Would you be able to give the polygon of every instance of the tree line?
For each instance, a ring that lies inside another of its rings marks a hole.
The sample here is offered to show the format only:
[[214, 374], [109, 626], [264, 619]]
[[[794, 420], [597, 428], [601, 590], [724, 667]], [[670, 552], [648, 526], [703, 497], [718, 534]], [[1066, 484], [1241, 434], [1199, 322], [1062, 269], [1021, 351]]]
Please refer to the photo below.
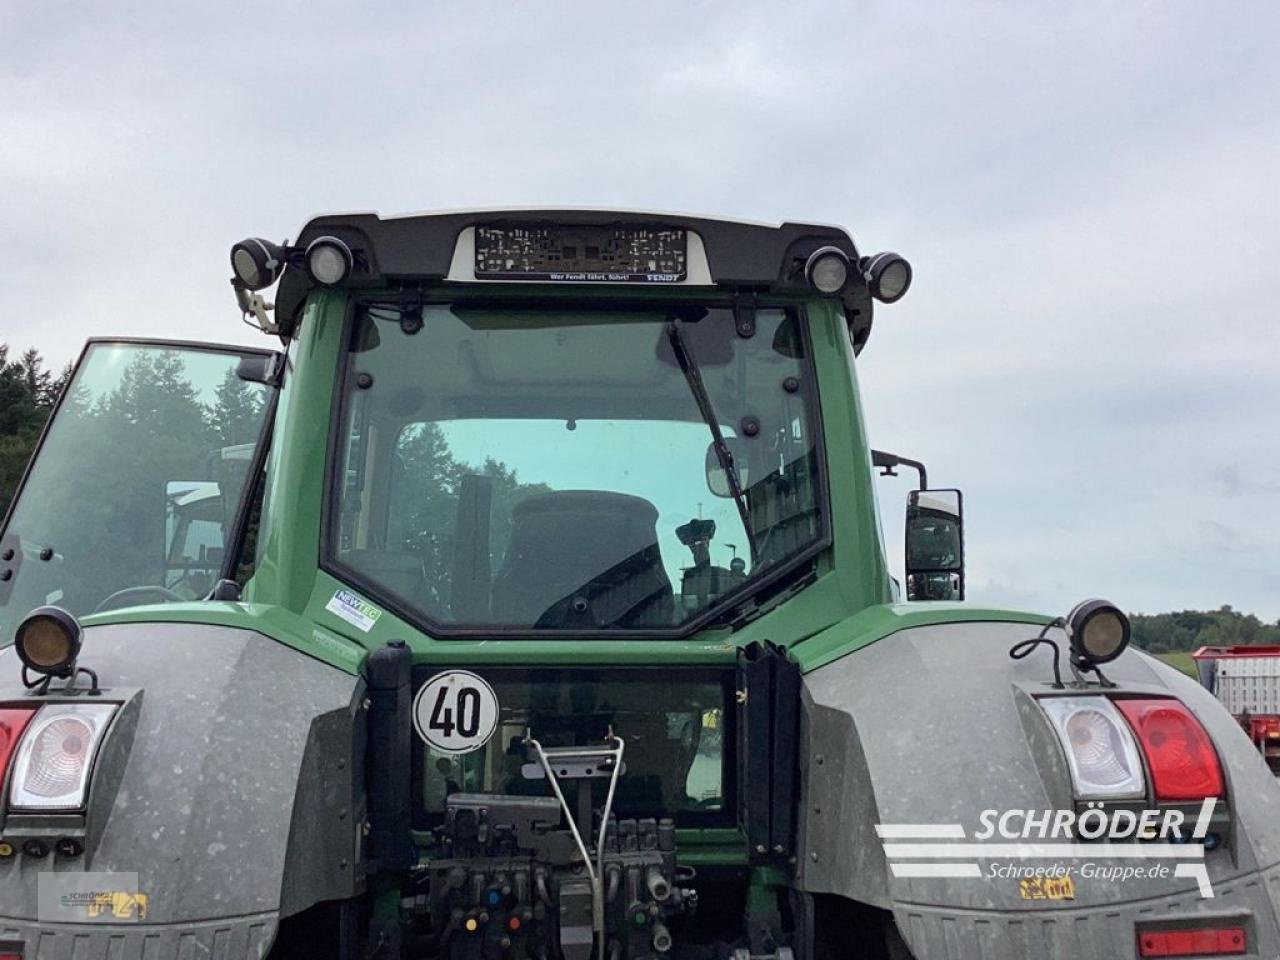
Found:
[[70, 376], [70, 365], [57, 375], [49, 369], [40, 353], [34, 347], [16, 355], [8, 344], [0, 343], [0, 515], [6, 510], [49, 413]]
[[1235, 610], [1228, 604], [1214, 611], [1195, 611], [1189, 610], [1151, 615], [1131, 614], [1134, 645], [1153, 653], [1179, 652], [1192, 651], [1201, 646], [1259, 645], [1280, 645], [1280, 622], [1266, 623], [1253, 614], [1246, 614]]

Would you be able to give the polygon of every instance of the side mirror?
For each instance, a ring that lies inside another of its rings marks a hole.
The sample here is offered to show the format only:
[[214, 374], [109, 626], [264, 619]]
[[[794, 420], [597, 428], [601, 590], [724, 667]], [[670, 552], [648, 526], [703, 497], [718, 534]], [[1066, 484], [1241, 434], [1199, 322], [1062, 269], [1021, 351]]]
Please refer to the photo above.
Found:
[[956, 489], [913, 490], [908, 497], [906, 523], [905, 550], [908, 600], [963, 600], [965, 592], [964, 571], [963, 506], [962, 493]]
[[[732, 496], [727, 477], [716, 452], [714, 444], [709, 444], [706, 451], [705, 464], [706, 481], [709, 491], [714, 495], [721, 498], [728, 498]], [[732, 456], [740, 489], [745, 491], [749, 486], [750, 474], [747, 448], [741, 438], [725, 437], [725, 443]]]

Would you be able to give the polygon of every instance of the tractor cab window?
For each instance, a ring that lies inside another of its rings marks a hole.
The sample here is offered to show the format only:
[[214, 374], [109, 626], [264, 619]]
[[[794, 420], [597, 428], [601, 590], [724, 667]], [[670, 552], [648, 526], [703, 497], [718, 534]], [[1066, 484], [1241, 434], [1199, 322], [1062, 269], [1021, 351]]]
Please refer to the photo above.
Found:
[[741, 336], [730, 308], [611, 311], [502, 309], [455, 304], [417, 308], [370, 306], [357, 316], [348, 362], [331, 545], [339, 573], [399, 609], [444, 629], [669, 631], [746, 592], [820, 540], [823, 531], [809, 363], [799, 316], [781, 309], [758, 310], [752, 336]]
[[0, 539], [0, 644], [9, 642], [16, 623], [35, 606], [56, 603], [78, 616], [136, 605], [197, 599], [206, 595], [218, 578], [269, 403], [268, 388], [240, 377], [243, 359], [261, 360], [254, 353], [136, 343], [94, 343], [87, 349], [59, 405]]
[[[500, 706], [496, 730], [484, 747], [465, 754], [446, 754], [416, 742], [416, 812], [431, 818], [443, 814], [448, 796], [458, 792], [534, 796], [550, 795], [545, 775], [524, 742], [532, 734], [547, 748], [592, 745], [612, 730], [625, 742], [625, 774], [618, 782], [615, 810], [622, 816], [669, 815], [683, 825], [719, 821], [734, 799], [733, 746], [735, 742], [732, 675], [667, 673], [660, 678], [644, 670], [542, 671], [493, 670], [486, 672]], [[598, 805], [603, 802], [608, 777], [592, 778], [588, 784]]]

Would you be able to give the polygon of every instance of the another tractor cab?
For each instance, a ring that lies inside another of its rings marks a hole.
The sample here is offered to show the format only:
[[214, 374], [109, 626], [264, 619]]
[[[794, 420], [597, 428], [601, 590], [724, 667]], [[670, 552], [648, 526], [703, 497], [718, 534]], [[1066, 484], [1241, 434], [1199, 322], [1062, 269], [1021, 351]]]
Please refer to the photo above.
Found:
[[[270, 349], [127, 340], [89, 343], [0, 534], [0, 666], [0, 955], [300, 957], [340, 960], [748, 960], [984, 956], [1034, 926], [1036, 955], [1133, 957], [1137, 937], [1166, 948], [1169, 930], [1240, 939], [1257, 956], [1280, 950], [1269, 879], [1280, 867], [1277, 787], [1228, 716], [1198, 687], [1133, 651], [1124, 614], [1099, 600], [1057, 618], [966, 604], [961, 493], [929, 487], [922, 463], [869, 447], [855, 372], [872, 330], [873, 309], [907, 293], [912, 268], [897, 254], [864, 255], [841, 228], [632, 213], [552, 210], [315, 218], [291, 244], [245, 239], [230, 251], [236, 302]], [[1101, 802], [1205, 816], [1196, 873], [1043, 892], [975, 875], [980, 851], [957, 870], [944, 850], [923, 870], [894, 838], [965, 838], [1003, 806], [1082, 811]], [[875, 471], [918, 470], [906, 519], [905, 604], [885, 558], [874, 494]], [[1203, 884], [1217, 885], [1216, 913], [1201, 917]], [[1163, 749], [1173, 730], [1193, 760]]]

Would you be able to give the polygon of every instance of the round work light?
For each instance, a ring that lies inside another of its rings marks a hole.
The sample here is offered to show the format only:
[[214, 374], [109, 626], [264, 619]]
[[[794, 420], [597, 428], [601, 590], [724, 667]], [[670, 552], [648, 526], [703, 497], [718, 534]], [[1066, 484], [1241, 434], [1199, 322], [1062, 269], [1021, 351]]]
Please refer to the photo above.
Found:
[[1066, 617], [1065, 626], [1073, 655], [1078, 659], [1093, 664], [1107, 663], [1116, 659], [1129, 644], [1131, 635], [1130, 621], [1125, 614], [1111, 603], [1100, 599], [1090, 599], [1077, 604]]
[[33, 671], [48, 676], [66, 676], [70, 674], [81, 649], [82, 631], [77, 619], [66, 610], [55, 606], [41, 606], [29, 613], [18, 626], [15, 636], [15, 649], [22, 662]]
[[860, 264], [872, 296], [886, 304], [895, 302], [907, 292], [912, 280], [912, 271], [908, 261], [895, 253], [885, 252], [863, 259]]
[[231, 263], [236, 280], [246, 288], [255, 291], [269, 286], [277, 280], [285, 265], [284, 252], [280, 246], [258, 238], [249, 238], [234, 245], [231, 249]]
[[309, 244], [305, 253], [305, 261], [307, 273], [316, 284], [327, 287], [334, 287], [346, 280], [352, 270], [353, 258], [350, 248], [340, 239], [330, 236], [325, 236], [316, 239]]
[[835, 294], [843, 288], [849, 276], [849, 260], [846, 254], [837, 247], [826, 246], [818, 249], [811, 254], [805, 263], [805, 276], [808, 283], [822, 294]]

